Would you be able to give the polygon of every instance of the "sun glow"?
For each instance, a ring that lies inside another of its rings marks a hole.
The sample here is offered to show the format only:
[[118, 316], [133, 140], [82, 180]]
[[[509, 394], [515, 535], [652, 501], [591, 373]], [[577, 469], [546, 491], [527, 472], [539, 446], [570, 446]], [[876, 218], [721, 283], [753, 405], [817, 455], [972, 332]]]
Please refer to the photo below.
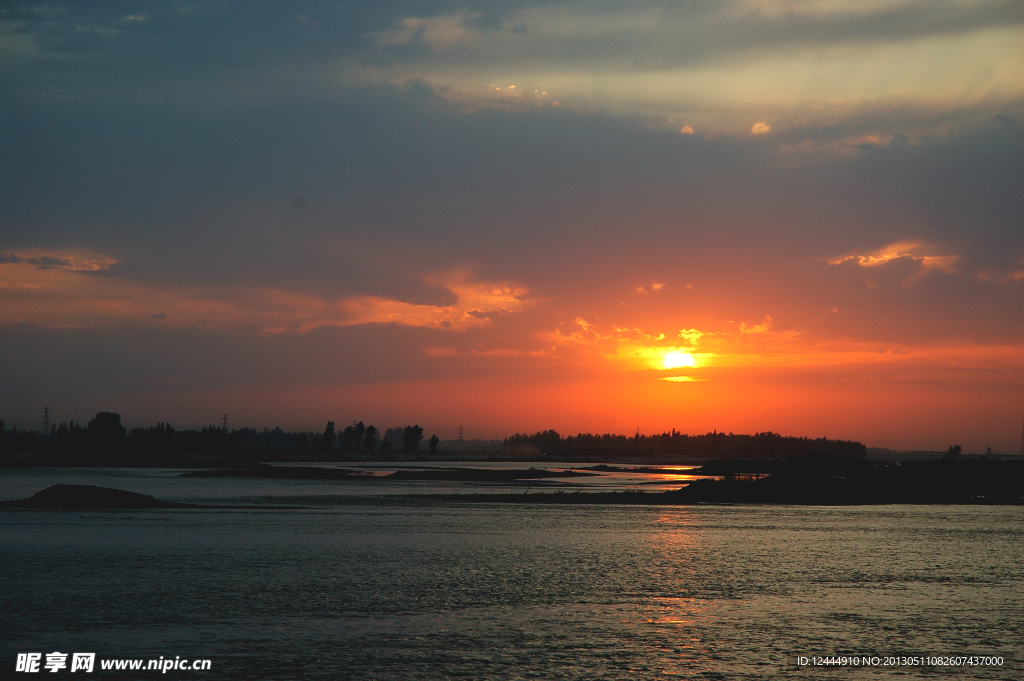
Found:
[[665, 353], [664, 360], [664, 369], [671, 369], [687, 367], [694, 367], [695, 363], [693, 358], [689, 353], [673, 352]]

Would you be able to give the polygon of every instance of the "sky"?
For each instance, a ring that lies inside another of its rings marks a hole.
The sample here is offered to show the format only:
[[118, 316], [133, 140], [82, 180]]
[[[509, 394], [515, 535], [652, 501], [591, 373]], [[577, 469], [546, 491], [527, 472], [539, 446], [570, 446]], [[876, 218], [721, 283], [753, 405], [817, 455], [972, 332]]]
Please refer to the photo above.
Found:
[[1017, 0], [723, 0], [718, 2], [424, 1], [391, 2], [5, 2], [0, 13], [0, 419], [38, 428], [46, 406], [58, 422], [116, 410], [129, 426], [166, 421], [183, 428], [229, 420], [232, 426], [322, 429], [326, 420], [394, 425], [418, 423], [441, 437], [502, 437], [515, 432], [761, 432], [861, 440], [872, 447], [1018, 452], [1024, 410], [1024, 5]]

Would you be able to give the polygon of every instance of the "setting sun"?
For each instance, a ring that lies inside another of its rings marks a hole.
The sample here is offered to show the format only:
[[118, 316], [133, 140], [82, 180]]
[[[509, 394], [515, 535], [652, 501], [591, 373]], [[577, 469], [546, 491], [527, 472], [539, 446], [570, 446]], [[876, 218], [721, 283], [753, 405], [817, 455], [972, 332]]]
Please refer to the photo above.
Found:
[[673, 352], [668, 352], [664, 358], [664, 369], [672, 369], [686, 367], [694, 367], [695, 365], [693, 357], [689, 353]]

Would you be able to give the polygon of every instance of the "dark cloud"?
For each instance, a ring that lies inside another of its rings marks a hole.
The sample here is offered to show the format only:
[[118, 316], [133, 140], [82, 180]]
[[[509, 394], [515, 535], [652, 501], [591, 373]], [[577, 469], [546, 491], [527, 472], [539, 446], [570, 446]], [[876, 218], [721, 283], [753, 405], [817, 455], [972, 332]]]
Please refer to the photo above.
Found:
[[[529, 60], [558, 60], [567, 64], [609, 60], [625, 67], [662, 68], [784, 46], [852, 42], [903, 41], [927, 36], [956, 34], [1024, 23], [1024, 10], [1013, 0], [993, 0], [967, 4], [955, 2], [904, 2], [875, 5], [803, 3], [681, 3], [662, 0], [629, 4], [592, 2], [467, 2], [337, 3], [320, 0], [263, 5], [241, 2], [203, 3], [187, 6], [171, 3], [144, 3], [145, 12], [132, 11], [122, 2], [67, 3], [56, 7], [46, 3], [26, 3], [6, 7], [0, 18], [12, 23], [11, 34], [31, 37], [48, 59], [41, 59], [44, 74], [72, 57], [89, 56], [106, 78], [131, 80], [227, 78], [270, 68], [309, 65], [353, 54], [368, 59], [382, 32], [400, 26], [403, 19], [463, 15], [471, 28], [487, 35], [519, 34], [528, 48], [518, 57]], [[559, 39], [530, 38], [544, 20], [554, 23]], [[559, 20], [573, 28], [564, 32]], [[412, 34], [422, 39], [422, 28]]]
[[68, 269], [73, 268], [72, 263], [67, 259], [56, 258], [48, 256], [23, 258], [12, 253], [8, 255], [0, 254], [0, 264], [17, 264], [26, 263], [36, 265], [38, 269], [42, 270], [53, 269]]
[[[566, 112], [450, 114], [429, 103], [414, 105], [395, 98], [388, 106], [361, 102], [346, 109], [310, 107], [269, 112], [202, 115], [159, 113], [145, 109], [112, 120], [56, 106], [46, 115], [8, 115], [20, 141], [0, 151], [0, 233], [8, 247], [31, 248], [73, 243], [121, 261], [96, 273], [153, 283], [273, 286], [331, 296], [373, 295], [420, 304], [451, 305], [456, 299], [445, 283], [427, 283], [432, 274], [467, 267], [483, 280], [517, 280], [543, 297], [588, 300], [635, 289], [637, 278], [684, 284], [704, 281], [733, 290], [763, 268], [757, 260], [808, 262], [910, 239], [943, 244], [976, 269], [987, 266], [1008, 269], [1024, 252], [1017, 219], [1022, 207], [1024, 137], [1018, 128], [996, 125], [972, 134], [929, 139], [907, 147], [875, 147], [852, 154], [803, 159], [784, 155], [764, 140], [702, 139], [642, 128], [620, 119]], [[309, 203], [301, 212], [290, 207], [298, 189]]]

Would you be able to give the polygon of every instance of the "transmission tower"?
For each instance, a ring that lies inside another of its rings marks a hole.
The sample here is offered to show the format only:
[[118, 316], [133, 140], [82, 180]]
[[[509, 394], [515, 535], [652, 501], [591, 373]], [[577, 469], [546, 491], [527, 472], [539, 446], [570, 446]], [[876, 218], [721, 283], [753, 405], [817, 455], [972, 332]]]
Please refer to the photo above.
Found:
[[49, 435], [50, 427], [50, 416], [49, 407], [44, 407], [43, 424], [43, 433], [44, 437]]
[[458, 439], [460, 442], [464, 442], [463, 430], [463, 426], [459, 425], [459, 434]]
[[228, 429], [228, 417], [225, 413], [222, 418], [222, 427], [225, 433], [227, 433]]

